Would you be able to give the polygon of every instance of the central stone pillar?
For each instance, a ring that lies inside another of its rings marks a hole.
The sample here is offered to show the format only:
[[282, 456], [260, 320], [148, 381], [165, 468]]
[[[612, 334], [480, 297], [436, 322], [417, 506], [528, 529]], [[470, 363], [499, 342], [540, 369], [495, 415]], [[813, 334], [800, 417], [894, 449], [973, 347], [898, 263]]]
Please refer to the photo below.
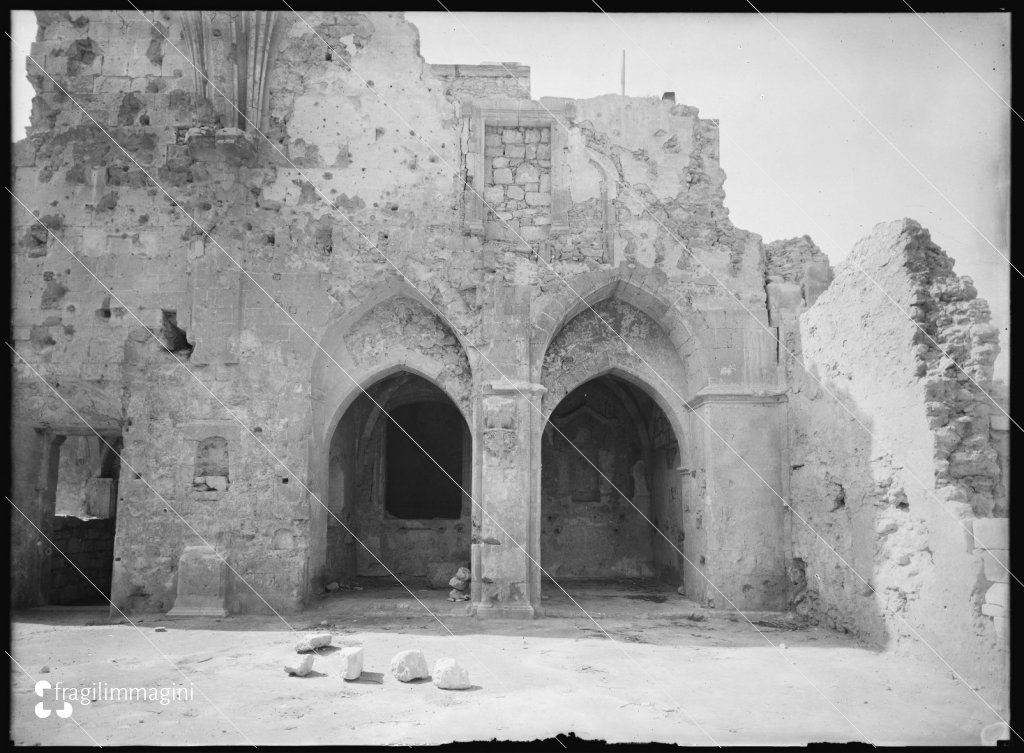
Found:
[[532, 560], [539, 561], [539, 541], [537, 513], [539, 506], [539, 459], [533, 438], [539, 431], [541, 386], [529, 383], [529, 315], [532, 290], [526, 285], [503, 284], [494, 288], [492, 305], [484, 311], [484, 329], [488, 343], [488, 357], [480, 367], [481, 381], [474, 408], [478, 507], [474, 509], [472, 553], [472, 597], [477, 617], [533, 618], [540, 594], [534, 584]]
[[479, 574], [476, 614], [481, 617], [534, 617], [539, 594], [535, 582], [533, 561], [539, 561], [537, 505], [534, 478], [538, 471], [532, 438], [541, 416], [530, 402], [539, 407], [543, 387], [534, 384], [502, 380], [488, 384], [480, 398], [481, 467], [479, 534], [472, 544], [473, 570]]

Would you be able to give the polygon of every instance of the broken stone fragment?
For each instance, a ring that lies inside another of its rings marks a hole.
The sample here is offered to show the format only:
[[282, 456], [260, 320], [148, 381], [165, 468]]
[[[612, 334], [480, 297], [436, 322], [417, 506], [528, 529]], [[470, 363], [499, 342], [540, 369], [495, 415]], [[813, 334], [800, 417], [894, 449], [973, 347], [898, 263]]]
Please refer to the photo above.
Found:
[[461, 591], [454, 589], [452, 589], [449, 594], [448, 601], [465, 601], [470, 599], [469, 595]]
[[298, 661], [290, 660], [285, 661], [283, 668], [287, 674], [301, 677], [309, 674], [312, 670], [314, 659], [313, 655], [306, 655]]
[[406, 650], [395, 655], [391, 662], [391, 670], [396, 679], [402, 682], [409, 682], [417, 679], [429, 677], [429, 671], [423, 652], [415, 650]]
[[457, 663], [454, 658], [439, 658], [434, 666], [432, 676], [434, 684], [439, 688], [444, 689], [459, 690], [469, 688], [470, 684], [468, 671]]
[[465, 581], [469, 581], [471, 578], [471, 574], [470, 570], [465, 567], [459, 567], [454, 577], [460, 580]]
[[466, 580], [464, 580], [454, 577], [449, 581], [449, 586], [456, 590], [461, 591], [466, 590], [468, 584]]
[[341, 673], [344, 680], [355, 680], [359, 678], [362, 672], [363, 666], [363, 647], [346, 647], [341, 649], [340, 655], [342, 664], [342, 668]]
[[298, 643], [295, 650], [299, 653], [306, 653], [322, 647], [330, 645], [332, 637], [330, 633], [315, 633], [304, 636]]
[[340, 590], [340, 584], [337, 582], [332, 582], [326, 585], [326, 590], [329, 592], [334, 592]]

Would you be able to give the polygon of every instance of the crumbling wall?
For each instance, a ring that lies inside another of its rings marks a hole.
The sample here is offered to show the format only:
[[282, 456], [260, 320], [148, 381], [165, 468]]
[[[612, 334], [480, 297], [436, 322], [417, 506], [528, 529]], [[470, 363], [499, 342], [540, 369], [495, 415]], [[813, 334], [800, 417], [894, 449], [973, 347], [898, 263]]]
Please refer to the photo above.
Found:
[[[396, 14], [304, 13], [313, 29], [282, 11], [285, 24], [266, 79], [269, 104], [265, 119], [240, 131], [216, 87], [231, 95], [230, 14], [214, 13], [207, 18], [208, 86], [194, 72], [180, 13], [42, 12], [33, 55], [142, 167], [137, 166], [41, 72], [31, 70], [36, 93], [29, 137], [16, 148], [15, 192], [37, 215], [15, 208], [15, 343], [89, 421], [106, 430], [124, 428], [126, 470], [121, 483], [114, 599], [122, 609], [166, 609], [175, 599], [178, 556], [186, 545], [209, 542], [252, 587], [231, 574], [227, 607], [233, 611], [297, 608], [305, 596], [312, 501], [303, 488], [311, 412], [308, 375], [316, 342], [333, 312], [353, 306], [367, 290], [396, 274], [369, 245], [376, 244], [419, 287], [440, 300], [475, 303], [474, 267], [460, 233], [451, 231], [455, 181], [442, 160], [458, 158], [458, 138], [451, 119], [457, 106], [425, 71], [414, 28]], [[28, 424], [73, 425], [80, 423], [26, 367], [18, 369], [15, 403]], [[197, 443], [219, 435], [228, 441], [230, 473], [195, 483]], [[120, 303], [47, 234], [45, 224], [120, 298]], [[437, 154], [412, 146], [413, 133], [426, 138]], [[473, 329], [470, 308], [459, 325]], [[314, 29], [335, 48], [328, 51]]]
[[430, 74], [445, 83], [445, 95], [457, 100], [461, 96], [485, 99], [494, 99], [501, 98], [530, 100], [530, 67], [516, 63], [469, 65], [433, 64], [429, 66]]
[[[953, 273], [953, 262], [915, 221], [903, 220], [880, 225], [856, 246], [830, 286], [799, 320], [798, 359], [788, 358], [790, 425], [793, 601], [797, 610], [876, 643], [923, 651], [927, 642], [961, 673], [997, 695], [1005, 689], [1006, 654], [996, 608], [982, 609], [989, 587], [970, 529], [1005, 513], [1005, 501], [994, 498], [999, 471], [990, 437], [992, 405], [986, 396], [998, 347], [985, 302], [979, 299], [970, 280]], [[954, 360], [941, 355], [937, 342]], [[992, 603], [1005, 601], [997, 592]]]
[[[418, 290], [459, 329], [458, 340], [476, 344], [516, 380], [540, 373], [544, 347], [531, 351], [540, 311], [595, 273], [614, 273], [654, 299], [652, 310], [678, 312], [695, 331], [644, 341], [648, 329], [623, 317], [630, 338], [658, 370], [683, 383], [676, 345], [686, 352], [687, 388], [764, 389], [776, 376], [764, 339], [739, 302], [761, 319], [766, 311], [760, 238], [732, 226], [724, 206], [716, 122], [674, 103], [612, 96], [564, 103], [566, 120], [501, 128], [523, 136], [523, 161], [503, 190], [501, 212], [530, 212], [535, 249], [520, 249], [467, 226], [467, 183], [474, 141], [473, 112], [480, 102], [518, 114], [544, 109], [528, 99], [527, 70], [428, 67], [420, 56], [416, 30], [397, 13], [322, 12], [280, 15], [275, 51], [259, 81], [266, 84], [266, 110], [243, 130], [218, 91], [234, 79], [229, 13], [206, 14], [206, 86], [186, 58], [196, 44], [179, 13], [40, 13], [40, 33], [32, 53], [139, 164], [134, 163], [42, 74], [32, 74], [37, 93], [29, 137], [15, 148], [15, 189], [34, 214], [14, 210], [14, 342], [90, 423], [124, 438], [126, 468], [119, 485], [114, 600], [123, 609], [166, 609], [176, 594], [178, 559], [185, 546], [207, 542], [240, 574], [228, 583], [229, 610], [297, 609], [322, 574], [321, 528], [326, 514], [309, 490], [326, 485], [328, 448], [309, 438], [322, 407], [310, 379], [318, 346], [335, 347], [333, 324], [375, 306], [377, 292], [398, 283]], [[380, 320], [346, 333], [360, 378], [370, 379], [381, 360], [418, 352], [404, 337], [421, 337], [442, 369], [443, 388], [469, 416], [482, 382], [463, 378], [476, 351], [455, 356], [456, 335], [399, 306]], [[27, 368], [16, 368], [15, 402], [21, 434], [81, 424]], [[601, 343], [594, 360], [575, 350], [584, 368], [641, 367], [593, 320], [584, 342]], [[228, 474], [196, 474], [197, 443], [216, 436], [228, 441]], [[45, 502], [24, 473], [18, 491], [40, 520]], [[534, 186], [523, 166], [537, 170], [535, 205], [506, 193], [511, 187]], [[111, 291], [106, 289], [60, 248], [59, 237]], [[324, 381], [349, 385], [330, 363]], [[519, 488], [507, 498], [527, 504], [531, 494]], [[555, 376], [555, 391], [572, 387]], [[541, 187], [549, 166], [550, 192]]]

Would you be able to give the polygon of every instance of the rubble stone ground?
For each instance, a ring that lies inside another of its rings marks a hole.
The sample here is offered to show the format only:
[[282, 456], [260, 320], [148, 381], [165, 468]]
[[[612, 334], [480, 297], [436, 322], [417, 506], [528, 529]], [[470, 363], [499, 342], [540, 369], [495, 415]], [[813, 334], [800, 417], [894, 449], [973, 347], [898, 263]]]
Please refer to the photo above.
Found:
[[[319, 649], [312, 672], [304, 678], [283, 675], [280, 658], [297, 640], [277, 617], [250, 615], [172, 620], [161, 616], [139, 616], [136, 628], [96, 607], [41, 608], [15, 613], [12, 625], [13, 656], [32, 678], [12, 664], [11, 740], [16, 744], [92, 745], [85, 731], [100, 744], [190, 744], [198, 740], [226, 744], [313, 744], [329, 740], [346, 744], [432, 744], [456, 740], [535, 739], [573, 732], [578, 738], [707, 745], [800, 744], [816, 741], [869, 741], [875, 744], [978, 744], [982, 729], [996, 719], [980, 700], [936, 662], [867, 648], [850, 637], [816, 627], [793, 629], [760, 624], [761, 636], [743, 620], [670, 618], [599, 620], [614, 642], [584, 617], [521, 621], [444, 617], [453, 637], [424, 611], [401, 616], [346, 616], [322, 625], [326, 601], [318, 609], [288, 619], [296, 630], [330, 630], [333, 646]], [[168, 703], [111, 701], [75, 706], [72, 719], [36, 718], [34, 684], [39, 678], [79, 687], [100, 681], [112, 686], [164, 686], [193, 682], [194, 700]], [[388, 672], [391, 657], [403, 649], [422, 650], [431, 667], [438, 658], [452, 656], [468, 670], [474, 686], [456, 694], [427, 682], [401, 684]], [[365, 666], [359, 681], [343, 682], [340, 646], [364, 646]]]

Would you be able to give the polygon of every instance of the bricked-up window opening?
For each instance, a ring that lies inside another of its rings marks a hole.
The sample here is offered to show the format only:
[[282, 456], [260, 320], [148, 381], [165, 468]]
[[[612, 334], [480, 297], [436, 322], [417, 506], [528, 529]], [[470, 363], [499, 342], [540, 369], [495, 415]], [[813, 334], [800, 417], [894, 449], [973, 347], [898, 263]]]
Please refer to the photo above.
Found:
[[229, 485], [229, 453], [227, 440], [222, 437], [214, 436], [200, 440], [197, 447], [193, 487], [197, 491], [225, 491]]
[[461, 415], [455, 406], [438, 402], [421, 402], [399, 406], [390, 411], [391, 417], [402, 429], [392, 424], [387, 425], [386, 456], [387, 471], [385, 508], [389, 514], [406, 519], [460, 518], [462, 511], [462, 492], [457, 482], [463, 478], [463, 423]]

